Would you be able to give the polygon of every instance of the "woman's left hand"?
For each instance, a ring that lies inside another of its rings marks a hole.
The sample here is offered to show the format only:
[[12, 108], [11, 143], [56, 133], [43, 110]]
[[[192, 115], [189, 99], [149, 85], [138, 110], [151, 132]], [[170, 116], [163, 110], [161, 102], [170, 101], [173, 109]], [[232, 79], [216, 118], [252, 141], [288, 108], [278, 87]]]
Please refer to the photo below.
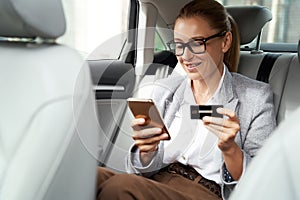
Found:
[[226, 116], [228, 116], [224, 118], [208, 117], [204, 117], [203, 120], [205, 127], [213, 133], [219, 138], [218, 146], [222, 152], [226, 166], [231, 175], [234, 180], [238, 180], [241, 176], [243, 169], [243, 154], [240, 148], [235, 141], [235, 138], [240, 129], [239, 121], [235, 112], [229, 109], [223, 108], [217, 108], [217, 112]]
[[234, 140], [237, 134], [240, 130], [239, 120], [235, 112], [229, 109], [223, 108], [219, 108], [218, 107], [217, 112], [223, 115], [227, 116], [227, 119], [223, 118], [210, 117], [206, 116], [202, 119], [205, 127], [219, 138], [219, 141], [218, 146], [223, 153], [229, 152], [230, 151], [237, 146]]

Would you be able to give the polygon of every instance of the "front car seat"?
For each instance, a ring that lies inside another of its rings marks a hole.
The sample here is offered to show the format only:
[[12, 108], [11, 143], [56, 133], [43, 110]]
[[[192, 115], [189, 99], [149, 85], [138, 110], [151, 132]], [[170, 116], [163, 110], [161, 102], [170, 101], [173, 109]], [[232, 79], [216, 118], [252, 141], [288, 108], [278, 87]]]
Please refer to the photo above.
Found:
[[300, 175], [299, 169], [300, 167], [300, 160], [298, 155], [294, 154], [299, 151], [299, 143], [300, 137], [299, 132], [300, 126], [298, 120], [300, 116], [300, 106], [294, 112], [281, 123], [273, 134], [262, 148], [259, 154], [254, 159], [245, 175], [235, 189], [229, 200], [250, 200], [254, 199], [259, 200], [280, 200], [285, 199], [289, 200], [300, 199], [300, 188], [298, 182]]
[[91, 82], [89, 68], [83, 65], [83, 61], [77, 52], [68, 47], [56, 43], [55, 39], [64, 34], [66, 27], [62, 4], [60, 0], [0, 0], [0, 9], [0, 106], [0, 199], [5, 200], [76, 199], [95, 199], [96, 175], [99, 136], [99, 130], [97, 116]]

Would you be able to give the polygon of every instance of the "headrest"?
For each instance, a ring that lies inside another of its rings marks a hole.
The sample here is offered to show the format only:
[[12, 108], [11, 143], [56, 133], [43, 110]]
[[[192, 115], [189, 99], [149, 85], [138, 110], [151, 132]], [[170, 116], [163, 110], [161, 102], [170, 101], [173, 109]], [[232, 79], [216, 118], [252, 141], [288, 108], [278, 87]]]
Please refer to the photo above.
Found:
[[61, 0], [0, 0], [0, 36], [5, 37], [14, 37], [31, 38], [38, 37], [48, 39], [54, 39], [64, 34], [66, 27], [65, 17], [62, 5]]
[[174, 68], [176, 65], [178, 61], [176, 55], [173, 53], [169, 51], [165, 50], [163, 51], [161, 51], [154, 54], [154, 56], [153, 63], [157, 63], [167, 65], [169, 65], [169, 67]]
[[300, 64], [300, 41], [299, 39], [298, 46], [298, 60]]
[[240, 40], [241, 45], [247, 44], [254, 40], [255, 38], [259, 33], [262, 29], [265, 24], [272, 19], [272, 15], [271, 11], [267, 8], [262, 6], [226, 6], [226, 8], [229, 14], [233, 17], [237, 24], [239, 29], [241, 42]]

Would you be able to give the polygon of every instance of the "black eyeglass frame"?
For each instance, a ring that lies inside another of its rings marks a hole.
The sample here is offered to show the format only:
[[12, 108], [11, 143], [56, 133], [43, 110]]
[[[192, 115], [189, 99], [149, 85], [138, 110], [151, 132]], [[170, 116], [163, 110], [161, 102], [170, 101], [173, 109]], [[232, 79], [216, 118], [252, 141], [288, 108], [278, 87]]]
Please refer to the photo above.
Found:
[[[202, 54], [206, 52], [206, 42], [214, 38], [218, 37], [222, 37], [226, 35], [227, 31], [225, 30], [220, 32], [219, 32], [206, 38], [193, 39], [188, 42], [184, 43], [180, 42], [176, 42], [172, 41], [167, 43], [168, 47], [171, 49], [176, 56], [182, 56], [184, 53], [186, 46], [192, 53], [197, 54]], [[191, 42], [195, 42], [193, 41], [201, 41], [203, 43], [204, 47], [204, 51], [200, 52], [194, 52], [194, 51], [190, 45]], [[181, 54], [176, 54], [176, 49], [172, 49], [171, 46], [171, 44], [181, 44], [183, 49]]]

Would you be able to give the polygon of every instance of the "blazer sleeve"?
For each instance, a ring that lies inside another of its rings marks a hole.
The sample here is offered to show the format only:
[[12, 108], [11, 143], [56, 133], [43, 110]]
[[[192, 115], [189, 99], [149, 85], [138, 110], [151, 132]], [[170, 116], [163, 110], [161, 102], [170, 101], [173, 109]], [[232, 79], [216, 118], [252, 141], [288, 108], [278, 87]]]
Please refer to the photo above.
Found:
[[[252, 159], [257, 153], [260, 148], [276, 127], [276, 123], [274, 107], [273, 98], [273, 93], [270, 86], [266, 84], [263, 84], [262, 87], [251, 94], [253, 98], [252, 99], [248, 96], [244, 103], [244, 107], [251, 106], [252, 113], [249, 111], [250, 115], [249, 116], [250, 120], [248, 127], [244, 127], [243, 133], [238, 133], [241, 135], [239, 139], [244, 140], [239, 144], [242, 150], [243, 154], [243, 168], [242, 177]], [[224, 161], [220, 170], [220, 174], [222, 182], [222, 191], [224, 199], [228, 199], [230, 195], [238, 181], [226, 182], [224, 175], [225, 164]], [[239, 120], [246, 120], [247, 117], [243, 117]]]
[[139, 153], [139, 149], [134, 145], [130, 148], [130, 152], [128, 156], [126, 158], [126, 169], [127, 173], [133, 173], [147, 177], [149, 177], [151, 176], [160, 170], [163, 166], [163, 153], [164, 155], [163, 146], [163, 142], [160, 142], [158, 149], [155, 155], [151, 161], [147, 166], [143, 166], [141, 163]]
[[[134, 145], [132, 145], [127, 156], [125, 160], [126, 171], [129, 173], [133, 173], [141, 175], [148, 177], [154, 174], [163, 167], [166, 165], [163, 162], [164, 148], [163, 141], [161, 141], [158, 146], [158, 150], [152, 160], [147, 166], [143, 166], [140, 161], [139, 153], [139, 149]], [[164, 117], [166, 107], [166, 103], [168, 99], [172, 98], [174, 93], [181, 83], [184, 77], [175, 76], [170, 78], [160, 80], [156, 82], [153, 86], [153, 92], [151, 96], [155, 103], [160, 113]]]

